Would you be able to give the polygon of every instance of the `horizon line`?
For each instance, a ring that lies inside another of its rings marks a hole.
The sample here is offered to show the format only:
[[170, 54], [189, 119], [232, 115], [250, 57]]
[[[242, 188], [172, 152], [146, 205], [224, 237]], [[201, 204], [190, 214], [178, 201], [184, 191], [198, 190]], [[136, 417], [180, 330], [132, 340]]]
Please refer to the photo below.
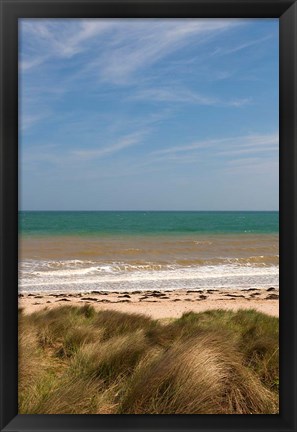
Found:
[[192, 209], [182, 210], [160, 210], [138, 209], [129, 209], [125, 210], [115, 209], [111, 210], [111, 209], [92, 210], [88, 209], [66, 209], [68, 210], [62, 209], [57, 209], [53, 210], [45, 209], [19, 209], [18, 212], [26, 211], [35, 212], [279, 212], [279, 209], [273, 209], [267, 210], [269, 209], [257, 210], [253, 209], [243, 210], [225, 210], [221, 209], [213, 210], [196, 210]]

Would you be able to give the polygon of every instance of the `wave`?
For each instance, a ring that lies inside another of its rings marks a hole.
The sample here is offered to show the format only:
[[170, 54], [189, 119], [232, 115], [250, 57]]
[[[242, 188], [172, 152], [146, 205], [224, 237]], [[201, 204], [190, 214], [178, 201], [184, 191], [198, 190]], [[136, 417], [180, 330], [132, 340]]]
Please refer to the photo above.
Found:
[[136, 262], [128, 263], [119, 262], [107, 263], [98, 263], [91, 261], [70, 260], [66, 261], [28, 261], [20, 263], [19, 274], [19, 285], [21, 290], [25, 291], [48, 290], [55, 291], [64, 288], [72, 291], [93, 289], [108, 290], [142, 290], [159, 289], [208, 288], [237, 287], [235, 288], [278, 286], [279, 269], [277, 264], [265, 265], [259, 265], [264, 257], [255, 257], [257, 265], [250, 258], [247, 262], [243, 259], [232, 259], [216, 262], [212, 260], [204, 260], [202, 265], [196, 261], [169, 263]]
[[169, 262], [161, 260], [157, 262], [147, 261], [137, 259], [125, 261], [100, 262], [93, 260], [31, 260], [21, 261], [19, 266], [20, 270], [31, 273], [33, 275], [43, 273], [44, 275], [53, 272], [58, 276], [65, 276], [70, 270], [75, 274], [86, 274], [94, 272], [109, 273], [142, 271], [150, 271], [171, 270], [183, 268], [189, 268], [203, 266], [211, 266], [235, 264], [244, 267], [249, 266], [262, 267], [274, 265], [278, 266], [279, 262], [279, 255], [260, 255], [254, 256], [237, 258], [231, 257], [220, 257], [204, 259], [196, 258], [189, 258], [177, 259]]

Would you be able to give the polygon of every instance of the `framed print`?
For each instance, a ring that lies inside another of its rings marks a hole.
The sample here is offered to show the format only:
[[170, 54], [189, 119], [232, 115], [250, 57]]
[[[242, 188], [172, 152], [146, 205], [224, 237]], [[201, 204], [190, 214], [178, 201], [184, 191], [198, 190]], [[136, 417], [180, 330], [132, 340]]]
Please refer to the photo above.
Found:
[[296, 431], [296, 204], [296, 5], [294, 1], [183, 2], [25, 1], [1, 1], [1, 121], [1, 431], [30, 430], [255, 430]]

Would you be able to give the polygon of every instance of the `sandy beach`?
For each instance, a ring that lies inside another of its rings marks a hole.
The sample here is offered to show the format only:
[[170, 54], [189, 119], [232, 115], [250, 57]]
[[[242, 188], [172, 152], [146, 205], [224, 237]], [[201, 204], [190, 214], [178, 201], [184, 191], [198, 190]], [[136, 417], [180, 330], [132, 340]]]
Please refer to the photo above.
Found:
[[82, 293], [29, 293], [19, 294], [19, 307], [22, 308], [25, 314], [29, 314], [47, 308], [51, 309], [64, 305], [71, 305], [75, 306], [87, 304], [91, 305], [97, 310], [114, 310], [122, 312], [143, 314], [151, 317], [155, 319], [174, 318], [180, 318], [184, 312], [201, 312], [213, 309], [235, 310], [244, 309], [254, 309], [260, 312], [273, 316], [279, 316], [279, 291], [272, 287], [267, 289], [215, 290], [206, 290], [196, 291], [192, 290], [174, 291], [152, 291], [114, 292], [94, 291]]

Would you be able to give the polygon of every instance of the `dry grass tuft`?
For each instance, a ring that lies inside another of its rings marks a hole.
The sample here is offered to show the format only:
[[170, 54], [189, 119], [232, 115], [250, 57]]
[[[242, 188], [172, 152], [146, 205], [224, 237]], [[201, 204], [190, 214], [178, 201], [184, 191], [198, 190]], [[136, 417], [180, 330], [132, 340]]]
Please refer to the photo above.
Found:
[[125, 413], [158, 414], [235, 414], [272, 413], [276, 411], [276, 403], [274, 395], [266, 389], [262, 384], [242, 363], [241, 357], [230, 343], [226, 343], [225, 339], [219, 338], [210, 333], [179, 343], [160, 354], [145, 366], [138, 370], [130, 383], [130, 388], [122, 404], [121, 412]]
[[37, 414], [115, 414], [120, 413], [143, 414], [255, 414], [278, 413], [278, 320], [252, 310], [234, 312], [217, 310], [197, 314], [191, 313], [184, 314], [181, 318], [165, 324], [140, 315], [108, 311], [96, 312], [91, 306], [77, 307], [65, 306], [26, 315], [19, 311], [19, 412]]
[[72, 372], [76, 375], [80, 375], [92, 378], [99, 378], [106, 383], [131, 374], [142, 355], [145, 353], [148, 346], [143, 331], [138, 331], [127, 335], [117, 336], [102, 342], [89, 344], [85, 344], [78, 352], [70, 366]]
[[157, 322], [146, 316], [138, 314], [131, 314], [123, 313], [116, 311], [100, 311], [97, 315], [95, 321], [95, 325], [100, 327], [104, 329], [104, 338], [109, 339], [110, 337], [132, 333], [138, 330], [145, 330], [147, 331], [157, 326]]

